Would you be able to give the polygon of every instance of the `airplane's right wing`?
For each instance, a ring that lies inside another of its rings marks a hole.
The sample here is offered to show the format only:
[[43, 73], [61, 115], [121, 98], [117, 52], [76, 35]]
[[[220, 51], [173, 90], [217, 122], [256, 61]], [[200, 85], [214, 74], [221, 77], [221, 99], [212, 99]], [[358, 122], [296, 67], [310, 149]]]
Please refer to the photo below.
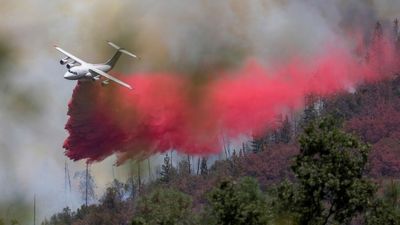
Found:
[[57, 46], [54, 46], [56, 49], [62, 53], [76, 62], [77, 62], [82, 65], [84, 64], [88, 64], [87, 63], [75, 56], [70, 53], [69, 53], [66, 51]]
[[103, 76], [108, 79], [113, 81], [121, 85], [130, 89], [132, 89], [132, 87], [128, 84], [127, 84], [120, 80], [100, 70], [96, 68], [91, 66], [89, 69], [89, 72], [97, 74]]

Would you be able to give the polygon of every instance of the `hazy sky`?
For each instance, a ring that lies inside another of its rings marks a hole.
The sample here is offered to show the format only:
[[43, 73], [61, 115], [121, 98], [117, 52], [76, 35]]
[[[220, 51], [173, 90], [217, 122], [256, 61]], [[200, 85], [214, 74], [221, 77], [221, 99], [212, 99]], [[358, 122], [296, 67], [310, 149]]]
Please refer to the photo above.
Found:
[[[227, 67], [238, 65], [247, 57], [254, 57], [267, 64], [272, 61], [283, 60], [294, 53], [305, 57], [318, 51], [321, 44], [335, 38], [341, 39], [341, 34], [357, 24], [362, 31], [374, 26], [375, 20], [391, 21], [400, 14], [400, 1], [392, 0], [347, 1], [343, 0], [326, 1], [320, 0], [250, 0], [246, 1], [238, 0], [221, 1], [209, 0], [143, 0], [89, 1], [0, 0], [0, 50], [5, 56], [0, 58], [0, 160], [0, 216], [15, 215], [19, 206], [31, 206], [34, 193], [37, 197], [39, 217], [48, 216], [66, 206], [64, 190], [64, 157], [62, 145], [67, 135], [64, 126], [67, 119], [67, 107], [75, 82], [64, 80], [62, 76], [66, 69], [58, 63], [61, 56], [52, 46], [56, 44], [90, 62], [103, 62], [114, 52], [105, 44], [105, 40], [112, 40], [141, 56], [142, 60], [138, 63], [124, 57], [117, 66], [116, 71], [127, 73], [143, 70], [172, 70], [197, 71], [206, 66], [212, 68], [221, 64]], [[92, 165], [99, 192], [112, 180], [112, 166], [114, 158]], [[79, 197], [76, 187], [66, 202], [73, 207], [79, 206]], [[84, 168], [84, 162], [68, 162], [72, 177], [74, 172]], [[126, 174], [126, 168], [118, 168], [113, 174], [122, 179]], [[345, 38], [341, 43], [352, 45]]]

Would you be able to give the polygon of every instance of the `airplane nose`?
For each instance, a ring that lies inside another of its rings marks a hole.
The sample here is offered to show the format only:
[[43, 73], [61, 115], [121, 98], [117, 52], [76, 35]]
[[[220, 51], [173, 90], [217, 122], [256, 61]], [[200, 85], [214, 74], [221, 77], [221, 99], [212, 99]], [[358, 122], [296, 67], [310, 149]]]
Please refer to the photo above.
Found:
[[64, 74], [64, 78], [68, 80], [73, 80], [74, 76], [72, 73], [67, 72]]

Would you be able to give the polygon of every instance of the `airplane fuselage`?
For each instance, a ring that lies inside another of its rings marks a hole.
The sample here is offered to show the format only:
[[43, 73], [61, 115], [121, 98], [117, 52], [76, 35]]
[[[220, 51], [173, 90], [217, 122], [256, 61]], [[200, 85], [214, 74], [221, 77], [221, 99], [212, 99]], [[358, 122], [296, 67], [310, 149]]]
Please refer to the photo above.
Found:
[[[90, 67], [86, 64], [82, 64], [84, 65], [79, 65], [71, 67], [64, 75], [64, 78], [68, 80], [94, 80], [98, 79], [99, 75], [94, 73], [89, 72]], [[109, 65], [103, 64], [90, 64], [91, 67], [94, 67], [106, 73], [112, 69], [113, 68]]]
[[86, 81], [84, 80], [93, 81], [100, 80], [101, 77], [105, 78], [101, 82], [102, 86], [109, 84], [110, 81], [114, 82], [129, 89], [133, 89], [130, 85], [107, 73], [109, 71], [113, 68], [116, 63], [121, 55], [121, 54], [125, 54], [134, 58], [137, 58], [137, 56], [122, 48], [111, 42], [106, 42], [111, 46], [118, 50], [114, 54], [109, 60], [102, 64], [94, 64], [88, 63], [82, 60], [68, 52], [55, 45], [56, 50], [64, 54], [66, 57], [60, 60], [60, 64], [66, 66], [67, 70], [63, 77], [68, 80], [73, 80]]

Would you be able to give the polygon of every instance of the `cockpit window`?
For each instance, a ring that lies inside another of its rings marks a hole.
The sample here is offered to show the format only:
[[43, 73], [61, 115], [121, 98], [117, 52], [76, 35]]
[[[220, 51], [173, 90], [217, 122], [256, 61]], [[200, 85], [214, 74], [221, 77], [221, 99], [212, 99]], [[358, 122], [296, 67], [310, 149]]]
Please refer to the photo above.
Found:
[[78, 73], [70, 70], [67, 71], [73, 74], [78, 75]]

